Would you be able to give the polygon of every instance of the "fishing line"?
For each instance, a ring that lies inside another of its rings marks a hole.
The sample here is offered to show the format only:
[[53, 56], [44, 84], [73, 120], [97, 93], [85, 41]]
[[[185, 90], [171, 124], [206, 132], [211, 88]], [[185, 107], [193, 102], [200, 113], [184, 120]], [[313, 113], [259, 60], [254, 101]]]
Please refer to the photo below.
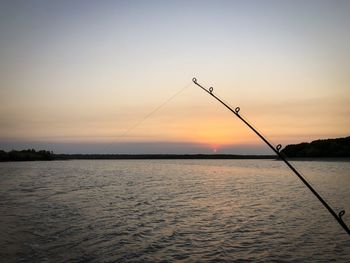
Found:
[[302, 182], [314, 195], [322, 204], [346, 232], [346, 233], [350, 235], [350, 230], [342, 218], [346, 211], [342, 210], [337, 214], [334, 209], [326, 202], [324, 198], [321, 197], [315, 189], [291, 163], [287, 159], [284, 154], [280, 151], [282, 147], [281, 143], [275, 146], [269, 141], [252, 125], [247, 120], [247, 119], [240, 114], [240, 107], [232, 108], [213, 92], [213, 86], [208, 89], [204, 87], [198, 83], [196, 78], [192, 78], [192, 82], [213, 97], [244, 123], [262, 140], [272, 149], [279, 158], [281, 160], [287, 165]]
[[[144, 122], [166, 105], [171, 102], [171, 101], [182, 93], [188, 88], [189, 88], [192, 83], [193, 82], [190, 82], [172, 95], [158, 106], [151, 111], [147, 114], [141, 119], [135, 123], [126, 130], [121, 134], [116, 136], [113, 136], [113, 138], [124, 138]], [[113, 147], [113, 143], [109, 143], [109, 144], [102, 147], [102, 150], [106, 151], [107, 149]]]
[[[189, 82], [188, 84], [179, 90], [171, 96], [161, 104], [146, 115], [143, 118], [133, 125], [122, 134], [118, 136], [115, 136], [119, 138], [124, 137], [132, 131], [158, 111], [166, 105], [176, 97], [178, 96], [186, 90], [192, 83], [193, 82]], [[99, 201], [96, 198], [97, 203], [99, 203], [102, 208], [103, 206], [103, 209], [106, 205], [105, 202], [103, 203]], [[103, 150], [105, 150], [109, 147], [110, 147], [114, 146], [111, 144], [109, 144], [105, 146], [104, 145]], [[111, 209], [107, 210], [110, 211], [110, 210]]]
[[146, 115], [144, 117], [129, 128], [122, 134], [116, 137], [124, 137], [136, 128], [146, 120], [162, 108], [172, 100], [186, 90], [192, 83], [191, 81], [190, 83], [189, 83], [174, 94], [157, 107], [150, 112]]

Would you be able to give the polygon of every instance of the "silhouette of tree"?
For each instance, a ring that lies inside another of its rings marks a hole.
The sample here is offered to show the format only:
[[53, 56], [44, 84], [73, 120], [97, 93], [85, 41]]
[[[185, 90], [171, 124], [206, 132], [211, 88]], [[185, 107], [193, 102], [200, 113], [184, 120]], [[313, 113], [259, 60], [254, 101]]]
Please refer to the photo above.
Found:
[[350, 135], [349, 137], [332, 139], [316, 140], [309, 143], [304, 143], [288, 145], [281, 151], [288, 157], [350, 157]]

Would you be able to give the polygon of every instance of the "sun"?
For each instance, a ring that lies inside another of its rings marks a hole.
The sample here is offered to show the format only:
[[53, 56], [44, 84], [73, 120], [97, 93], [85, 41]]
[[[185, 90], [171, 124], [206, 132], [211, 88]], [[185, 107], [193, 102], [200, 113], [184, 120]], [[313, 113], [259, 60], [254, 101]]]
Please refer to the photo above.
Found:
[[216, 145], [211, 145], [210, 148], [213, 153], [217, 153], [219, 150], [219, 145], [215, 144]]

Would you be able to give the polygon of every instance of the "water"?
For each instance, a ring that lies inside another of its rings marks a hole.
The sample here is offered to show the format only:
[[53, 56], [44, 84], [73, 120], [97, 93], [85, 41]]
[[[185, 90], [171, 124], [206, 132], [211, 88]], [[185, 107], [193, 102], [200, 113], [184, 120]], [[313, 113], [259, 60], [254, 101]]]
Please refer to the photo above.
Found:
[[[209, 262], [350, 262], [350, 238], [319, 202], [281, 162], [270, 160], [79, 160], [67, 161], [13, 163], [0, 163], [0, 257], [2, 262], [172, 262]], [[336, 210], [345, 209], [348, 213], [343, 218], [350, 226], [350, 162], [295, 162], [299, 168]]]

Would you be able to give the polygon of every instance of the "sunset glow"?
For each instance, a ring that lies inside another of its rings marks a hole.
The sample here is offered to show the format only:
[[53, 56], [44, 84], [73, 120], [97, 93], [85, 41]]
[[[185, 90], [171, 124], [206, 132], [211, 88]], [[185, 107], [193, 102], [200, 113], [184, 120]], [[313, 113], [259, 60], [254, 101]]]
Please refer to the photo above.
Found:
[[[236, 149], [256, 149], [256, 153], [269, 153], [260, 147], [259, 140], [224, 108], [190, 82], [194, 76], [206, 87], [214, 86], [214, 92], [231, 105], [241, 107], [241, 113], [274, 142], [285, 144], [324, 138], [348, 136], [350, 132], [350, 91], [350, 61], [348, 49], [350, 45], [350, 6], [347, 2], [332, 5], [328, 2], [224, 1], [171, 1], [148, 1], [140, 2], [118, 1], [105, 3], [76, 1], [75, 5], [62, 0], [54, 4], [33, 1], [30, 5], [10, 2], [2, 4], [0, 36], [1, 73], [0, 104], [0, 148], [11, 149], [21, 145], [64, 150], [67, 144], [72, 144], [79, 153], [87, 145], [115, 144], [111, 152], [136, 150], [133, 145], [130, 149], [124, 145], [142, 143], [137, 151], [152, 152], [165, 151], [166, 147], [160, 148], [143, 145], [168, 144], [168, 152], [187, 152], [200, 151], [197, 145], [203, 145], [203, 149], [214, 151], [224, 147], [228, 151]], [[185, 90], [169, 101], [171, 97], [185, 87]]]

